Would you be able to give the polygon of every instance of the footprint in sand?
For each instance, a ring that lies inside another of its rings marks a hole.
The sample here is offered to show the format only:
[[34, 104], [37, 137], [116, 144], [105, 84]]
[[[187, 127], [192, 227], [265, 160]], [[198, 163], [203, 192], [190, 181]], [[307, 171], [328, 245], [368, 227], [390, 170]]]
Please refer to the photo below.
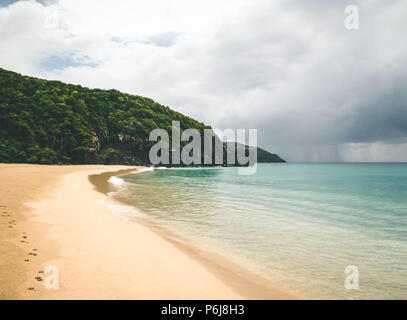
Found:
[[0, 208], [2, 208], [2, 216], [5, 217], [9, 216], [11, 215], [7, 214], [8, 213], [6, 209], [8, 207], [4, 205], [0, 205]]
[[13, 227], [11, 226], [16, 226], [16, 224], [14, 220], [13, 221], [9, 221], [8, 223], [10, 228], [10, 226]]

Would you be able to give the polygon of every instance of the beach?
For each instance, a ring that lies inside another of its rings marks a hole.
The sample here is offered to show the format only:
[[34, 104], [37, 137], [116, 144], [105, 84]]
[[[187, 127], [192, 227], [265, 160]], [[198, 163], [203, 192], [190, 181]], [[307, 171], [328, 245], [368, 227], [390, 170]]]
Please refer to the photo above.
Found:
[[[0, 191], [0, 299], [227, 299], [266, 298], [281, 299], [293, 297], [263, 283], [261, 279], [236, 266], [228, 266], [222, 260], [203, 255], [168, 236], [141, 223], [130, 222], [112, 213], [107, 206], [100, 203], [109, 190], [108, 177], [120, 173], [140, 170], [140, 167], [91, 165], [67, 166], [58, 166], [11, 164], [0, 164]], [[50, 266], [52, 270], [57, 270], [59, 281], [58, 289], [44, 287]]]

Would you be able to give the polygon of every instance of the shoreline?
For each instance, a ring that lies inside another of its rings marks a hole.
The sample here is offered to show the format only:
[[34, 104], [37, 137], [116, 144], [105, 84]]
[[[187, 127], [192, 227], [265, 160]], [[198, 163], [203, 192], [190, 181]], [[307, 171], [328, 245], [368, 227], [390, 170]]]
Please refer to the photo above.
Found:
[[[141, 169], [138, 167], [91, 165], [77, 166], [49, 166], [17, 164], [0, 164], [0, 176], [4, 182], [0, 190], [5, 196], [0, 202], [1, 223], [0, 228], [0, 278], [0, 299], [248, 299], [285, 299], [293, 297], [270, 287], [267, 292], [256, 291], [258, 283], [246, 275], [242, 269], [226, 266], [219, 268], [222, 257], [215, 259], [211, 256], [203, 259], [203, 253], [195, 248], [187, 248], [179, 239], [152, 226], [143, 225], [142, 221], [131, 223], [113, 214], [110, 209], [99, 203], [103, 193], [92, 185], [90, 176], [102, 174], [105, 181], [114, 176]], [[59, 277], [59, 290], [44, 289], [46, 266], [57, 266]], [[250, 291], [255, 296], [242, 294]]]
[[[155, 223], [154, 219], [147, 217], [132, 217], [126, 221], [141, 224], [149, 228], [153, 232], [176, 247], [180, 250], [199, 263], [245, 299], [255, 299], [264, 300], [271, 299], [275, 300], [294, 299], [298, 299], [299, 294], [295, 295], [276, 288], [271, 284], [269, 280], [218, 254], [213, 251], [205, 250], [185, 239], [182, 235], [171, 230], [160, 224]], [[118, 177], [122, 175], [129, 174], [142, 173], [143, 169], [134, 171], [130, 169], [116, 172], [108, 172], [101, 174], [89, 176], [89, 179], [97, 191], [107, 196], [111, 192], [117, 191], [120, 187], [113, 184], [108, 181], [111, 177]], [[114, 199], [115, 202], [128, 206], [128, 205]]]

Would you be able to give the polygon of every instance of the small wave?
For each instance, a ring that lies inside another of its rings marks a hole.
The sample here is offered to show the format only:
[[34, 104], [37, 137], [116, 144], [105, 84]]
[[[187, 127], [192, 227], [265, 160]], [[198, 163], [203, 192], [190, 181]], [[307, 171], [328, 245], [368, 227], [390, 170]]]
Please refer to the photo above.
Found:
[[143, 214], [138, 210], [134, 207], [126, 205], [120, 204], [109, 199], [103, 199], [99, 201], [99, 203], [108, 207], [112, 212], [114, 214], [126, 220], [130, 220], [133, 217], [141, 217], [146, 216]]
[[134, 173], [140, 173], [150, 171], [154, 171], [154, 167], [145, 167], [147, 168], [143, 168], [139, 170], [136, 172]]
[[[108, 182], [113, 184], [119, 186], [123, 185], [125, 181], [122, 179], [116, 176], [113, 176], [109, 178]], [[136, 173], [140, 173], [150, 171], [154, 171], [154, 167], [145, 167], [147, 168], [143, 168], [135, 172]], [[161, 167], [157, 169], [166, 169], [165, 167]]]
[[115, 176], [113, 176], [109, 178], [108, 182], [109, 182], [116, 185], [122, 185], [124, 184], [124, 180]]

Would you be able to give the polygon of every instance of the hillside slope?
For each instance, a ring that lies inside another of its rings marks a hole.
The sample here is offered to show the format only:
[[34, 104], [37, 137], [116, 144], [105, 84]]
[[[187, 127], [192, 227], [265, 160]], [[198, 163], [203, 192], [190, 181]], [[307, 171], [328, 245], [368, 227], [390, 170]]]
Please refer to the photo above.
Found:
[[162, 128], [171, 133], [172, 121], [180, 121], [181, 131], [191, 127], [203, 133], [203, 129], [210, 128], [204, 124], [144, 97], [122, 93], [116, 90], [89, 89], [78, 85], [67, 84], [57, 81], [49, 81], [21, 75], [0, 68], [0, 162], [38, 163], [51, 164], [90, 164], [94, 163], [113, 164], [149, 164], [149, 151], [154, 142], [149, 142], [149, 134], [153, 129]]
[[126, 94], [113, 90], [89, 89], [81, 86], [67, 84], [57, 81], [48, 81], [20, 75], [16, 73], [0, 69], [0, 162], [59, 163], [84, 163], [131, 164], [148, 163], [148, 151], [155, 142], [148, 141], [149, 133], [156, 128], [163, 128], [170, 132], [172, 121], [177, 119], [181, 124], [181, 129], [194, 128], [201, 131], [205, 128], [211, 128], [201, 123], [159, 104], [148, 98]]

